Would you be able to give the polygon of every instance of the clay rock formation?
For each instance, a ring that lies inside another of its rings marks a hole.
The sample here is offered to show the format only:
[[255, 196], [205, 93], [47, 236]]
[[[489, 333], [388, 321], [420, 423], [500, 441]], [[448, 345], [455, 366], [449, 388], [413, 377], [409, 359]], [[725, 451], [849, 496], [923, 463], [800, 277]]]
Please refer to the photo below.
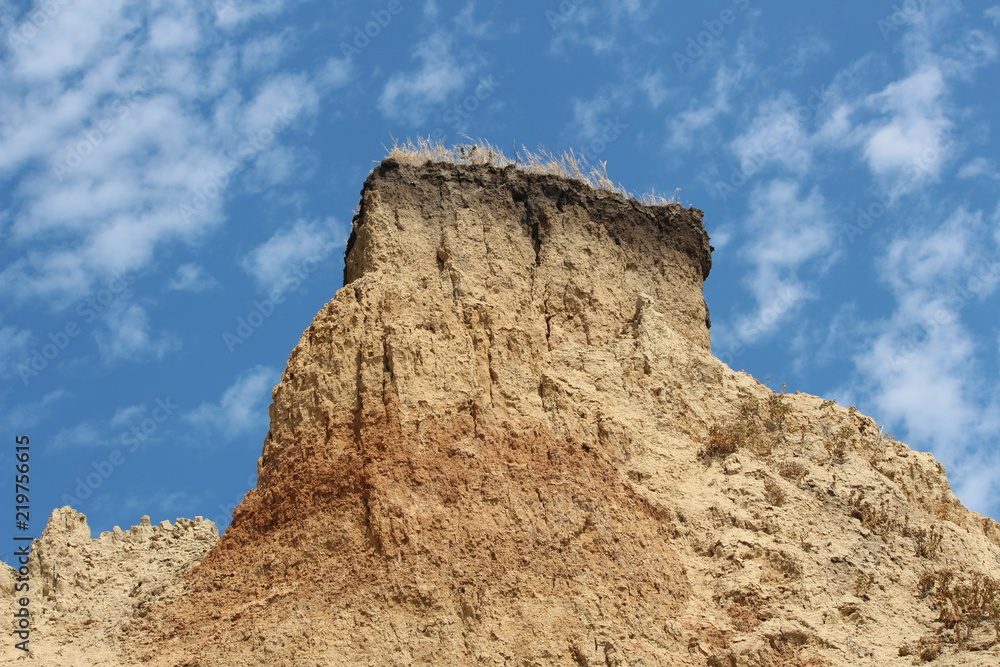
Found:
[[259, 463], [259, 486], [247, 495], [224, 538], [185, 580], [186, 594], [158, 611], [158, 624], [139, 643], [138, 654], [164, 665], [823, 665], [900, 664], [935, 656], [940, 664], [986, 664], [995, 658], [993, 593], [968, 596], [1000, 578], [997, 524], [960, 506], [939, 463], [884, 436], [872, 419], [807, 394], [780, 395], [712, 357], [702, 285], [710, 267], [710, 248], [699, 211], [674, 204], [649, 207], [579, 182], [506, 168], [386, 160], [367, 179], [347, 254], [344, 285], [303, 334], [272, 397], [271, 426]]
[[[170, 589], [205, 555], [218, 539], [218, 532], [213, 522], [197, 517], [193, 520], [180, 518], [172, 525], [168, 520], [152, 526], [148, 516], [143, 517], [139, 525], [123, 532], [118, 526], [93, 540], [85, 516], [67, 506], [54, 511], [40, 539], [34, 542], [28, 561], [32, 626], [29, 644], [33, 660], [48, 667], [70, 667], [123, 664], [116, 648], [133, 623], [148, 613], [151, 599], [161, 604], [170, 598]], [[3, 585], [4, 600], [12, 601], [26, 593], [14, 594], [14, 571], [5, 566]], [[27, 656], [10, 642], [5, 643], [2, 660], [14, 662]]]
[[197, 566], [131, 624], [119, 658], [123, 664], [218, 667], [253, 665], [504, 665], [764, 667], [775, 665], [988, 665], [998, 661], [1000, 534], [996, 522], [967, 511], [954, 497], [939, 463], [883, 435], [875, 420], [806, 394], [778, 394], [712, 356], [702, 285], [710, 269], [710, 248], [699, 211], [674, 204], [650, 207], [574, 180], [488, 165], [408, 164], [389, 159], [366, 180], [346, 259], [345, 284], [305, 330], [272, 397], [271, 424], [259, 463], [259, 484], [235, 511], [232, 526]]

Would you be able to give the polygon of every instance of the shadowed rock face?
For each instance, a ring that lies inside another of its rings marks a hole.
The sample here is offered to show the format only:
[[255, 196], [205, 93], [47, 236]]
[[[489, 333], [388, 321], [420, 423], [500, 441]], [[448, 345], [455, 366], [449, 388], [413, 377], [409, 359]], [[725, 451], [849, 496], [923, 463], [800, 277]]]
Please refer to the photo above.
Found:
[[804, 394], [779, 395], [711, 356], [702, 286], [711, 264], [700, 212], [675, 205], [647, 207], [574, 181], [506, 169], [430, 163], [416, 168], [386, 160], [367, 178], [346, 259], [345, 285], [306, 328], [273, 395], [271, 425], [259, 463], [259, 484], [237, 509], [230, 529], [176, 590], [136, 623], [120, 660], [159, 665], [657, 665], [726, 666], [908, 664], [923, 650], [939, 648], [938, 665], [993, 665], [991, 619], [978, 607], [957, 621], [941, 610], [960, 596], [955, 584], [1000, 579], [997, 524], [960, 506], [934, 458], [882, 438], [873, 419]]

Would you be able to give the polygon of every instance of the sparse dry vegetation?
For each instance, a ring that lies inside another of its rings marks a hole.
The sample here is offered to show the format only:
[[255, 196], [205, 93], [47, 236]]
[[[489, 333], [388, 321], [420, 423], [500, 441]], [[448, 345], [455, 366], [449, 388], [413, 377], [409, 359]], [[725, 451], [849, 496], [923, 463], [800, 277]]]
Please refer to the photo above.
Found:
[[937, 557], [941, 550], [944, 533], [940, 528], [933, 526], [924, 526], [912, 525], [908, 514], [901, 517], [883, 502], [869, 502], [862, 491], [854, 490], [847, 500], [853, 507], [852, 516], [860, 520], [864, 527], [886, 540], [893, 534], [912, 539], [914, 543], [915, 555], [923, 558], [932, 559]]
[[856, 576], [855, 581], [855, 594], [859, 597], [864, 597], [870, 592], [874, 581], [873, 575], [859, 571]]
[[979, 572], [964, 575], [948, 568], [934, 572], [926, 572], [918, 582], [918, 592], [921, 598], [932, 597], [932, 603], [938, 614], [936, 621], [942, 624], [941, 629], [952, 631], [950, 635], [939, 634], [921, 638], [916, 647], [905, 644], [899, 648], [900, 655], [918, 653], [923, 661], [932, 660], [940, 655], [942, 643], [950, 639], [961, 649], [966, 648], [974, 633], [984, 624], [991, 626], [994, 632], [993, 642], [1000, 641], [1000, 582]]
[[940, 551], [943, 537], [942, 531], [933, 527], [920, 527], [914, 528], [910, 527], [908, 521], [905, 521], [902, 535], [913, 538], [915, 545], [915, 552], [917, 556], [929, 559], [936, 557]]
[[489, 165], [502, 168], [510, 165], [529, 173], [550, 174], [582, 181], [595, 188], [614, 192], [647, 205], [663, 205], [676, 202], [676, 198], [666, 198], [653, 192], [639, 194], [631, 193], [620, 184], [616, 184], [608, 177], [606, 162], [600, 161], [594, 166], [586, 157], [571, 150], [561, 153], [556, 153], [542, 147], [534, 151], [522, 147], [513, 149], [515, 157], [509, 157], [498, 147], [487, 141], [466, 136], [469, 143], [447, 146], [442, 142], [419, 136], [416, 140], [400, 141], [394, 138], [392, 147], [387, 149], [387, 157], [404, 164], [418, 166], [428, 162], [443, 162], [466, 165]]
[[768, 504], [775, 506], [781, 506], [786, 502], [787, 498], [786, 492], [781, 487], [781, 486], [769, 477], [764, 480], [765, 494], [765, 499]]
[[721, 425], [710, 426], [708, 441], [699, 456], [707, 459], [721, 458], [740, 450], [749, 450], [761, 456], [770, 456], [775, 445], [783, 441], [785, 437], [785, 420], [790, 410], [783, 393], [773, 394], [763, 402], [752, 396], [744, 397], [740, 403], [738, 416]]
[[792, 460], [780, 461], [777, 467], [777, 471], [780, 476], [796, 484], [801, 483], [804, 478], [808, 475], [809, 471], [807, 467], [797, 461]]
[[833, 462], [837, 463], [845, 462], [849, 449], [856, 444], [856, 430], [849, 426], [845, 425], [832, 434], [828, 434], [824, 441], [824, 445]]

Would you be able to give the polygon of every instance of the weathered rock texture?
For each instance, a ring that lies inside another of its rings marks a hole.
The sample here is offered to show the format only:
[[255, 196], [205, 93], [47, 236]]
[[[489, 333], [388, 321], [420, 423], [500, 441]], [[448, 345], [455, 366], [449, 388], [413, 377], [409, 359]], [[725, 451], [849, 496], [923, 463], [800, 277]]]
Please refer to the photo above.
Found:
[[874, 420], [806, 394], [780, 395], [711, 356], [702, 284], [710, 268], [710, 250], [699, 211], [674, 204], [650, 208], [570, 180], [503, 169], [431, 163], [416, 168], [386, 160], [367, 180], [346, 259], [345, 285], [305, 331], [276, 390], [256, 487], [236, 509], [232, 526], [174, 594], [141, 620], [121, 658], [165, 666], [308, 665], [676, 665], [680, 666], [905, 665], [937, 654], [938, 665], [985, 665], [997, 662], [992, 587], [1000, 576], [999, 526], [961, 507], [934, 458], [882, 437]]
[[[40, 539], [34, 543], [28, 564], [30, 575], [28, 593], [14, 593], [14, 571], [5, 566], [2, 585], [5, 602], [27, 595], [33, 623], [29, 644], [32, 660], [47, 667], [73, 667], [124, 664], [119, 652], [123, 636], [148, 613], [152, 599], [163, 605], [174, 593], [174, 585], [206, 554], [219, 538], [213, 522], [198, 517], [151, 525], [148, 515], [126, 532], [117, 527], [93, 540], [85, 516], [66, 506], [54, 511]], [[6, 641], [0, 661], [12, 663], [25, 656], [11, 641]]]

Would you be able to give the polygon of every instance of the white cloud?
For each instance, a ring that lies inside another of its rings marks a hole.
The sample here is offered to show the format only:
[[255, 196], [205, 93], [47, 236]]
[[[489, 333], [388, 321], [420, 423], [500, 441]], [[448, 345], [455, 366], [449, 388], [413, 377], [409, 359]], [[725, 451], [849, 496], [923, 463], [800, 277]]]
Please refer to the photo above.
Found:
[[1000, 485], [1000, 471], [993, 467], [987, 475], [975, 462], [985, 463], [1000, 433], [1000, 418], [992, 416], [999, 398], [981, 357], [994, 353], [992, 340], [996, 332], [988, 332], [984, 341], [982, 328], [967, 325], [965, 315], [974, 314], [984, 301], [994, 295], [1000, 282], [1000, 247], [982, 213], [958, 209], [937, 226], [904, 231], [891, 242], [879, 262], [882, 280], [890, 287], [896, 303], [894, 309], [869, 332], [861, 332], [867, 340], [853, 359], [860, 380], [857, 384], [887, 423], [905, 429], [910, 446], [931, 450], [946, 464], [960, 496], [981, 512], [997, 508], [986, 500]]
[[724, 64], [719, 66], [713, 79], [711, 89], [700, 99], [695, 99], [689, 104], [687, 109], [671, 117], [667, 124], [668, 134], [667, 147], [676, 150], [687, 150], [697, 146], [715, 145], [716, 141], [707, 141], [707, 135], [718, 133], [715, 123], [719, 117], [732, 112], [731, 97], [738, 92], [743, 79], [755, 72], [755, 66], [749, 58], [744, 59], [744, 47], [740, 46], [737, 55], [737, 65], [734, 69]]
[[260, 37], [249, 41], [242, 45], [240, 60], [241, 66], [244, 70], [253, 72], [273, 70], [276, 65], [285, 57], [289, 44], [290, 32], [286, 30], [279, 34]]
[[474, 17], [475, 9], [475, 3], [470, 0], [455, 17], [455, 24], [464, 34], [474, 38], [481, 38], [486, 37], [496, 31], [489, 21], [477, 22]]
[[10, 406], [0, 417], [0, 426], [9, 432], [19, 432], [24, 429], [31, 428], [40, 423], [44, 419], [51, 418], [51, 407], [69, 393], [64, 389], [58, 389], [44, 395], [41, 399], [28, 403]]
[[963, 179], [973, 178], [982, 176], [996, 180], [1000, 180], [1000, 171], [992, 160], [983, 157], [979, 157], [971, 160], [962, 166], [957, 173], [958, 178]]
[[199, 28], [194, 17], [188, 15], [180, 17], [168, 16], [161, 16], [154, 20], [149, 31], [149, 44], [155, 51], [162, 52], [166, 55], [175, 52], [190, 52], [197, 48], [199, 41]]
[[346, 58], [330, 58], [325, 64], [317, 76], [317, 80], [321, 87], [325, 89], [333, 89], [338, 88], [346, 84], [351, 80], [353, 73], [350, 60]]
[[31, 332], [14, 326], [9, 325], [0, 327], [0, 375], [8, 375], [26, 356], [31, 337]]
[[888, 321], [883, 332], [874, 339], [866, 351], [855, 358], [855, 364], [869, 382], [868, 389], [880, 416], [889, 423], [901, 425], [907, 430], [914, 446], [931, 445], [939, 455], [944, 454], [950, 460], [962, 451], [976, 429], [979, 413], [970, 383], [970, 373], [975, 346], [963, 328], [955, 322], [936, 322], [930, 334], [925, 327], [927, 323], [919, 314], [904, 308]]
[[318, 105], [318, 97], [313, 83], [307, 77], [300, 75], [280, 74], [267, 79], [259, 88], [256, 94], [243, 111], [244, 132], [248, 135], [258, 133], [274, 126], [276, 122], [283, 123], [303, 115], [310, 115], [316, 112]]
[[662, 72], [659, 70], [654, 73], [650, 73], [644, 76], [640, 82], [640, 88], [646, 95], [650, 103], [656, 109], [668, 98], [669, 92], [664, 82], [665, 78]]
[[51, 3], [39, 7], [47, 21], [32, 21], [35, 12], [28, 12], [19, 24], [12, 29], [7, 41], [15, 48], [4, 69], [16, 79], [42, 85], [94, 63], [95, 58], [115, 52], [114, 46], [123, 36], [139, 27], [139, 21], [126, 13], [124, 0], [81, 0], [68, 3]]
[[869, 97], [868, 102], [889, 116], [888, 120], [872, 125], [864, 150], [864, 154], [870, 168], [877, 176], [898, 175], [905, 169], [914, 172], [913, 181], [937, 177], [948, 150], [948, 133], [952, 124], [945, 116], [942, 101], [946, 86], [944, 76], [938, 67], [932, 65], [921, 69], [902, 80], [894, 82], [881, 91]]
[[750, 198], [751, 209], [747, 223], [747, 231], [752, 240], [743, 246], [741, 253], [753, 267], [743, 280], [753, 294], [755, 305], [754, 310], [738, 317], [735, 334], [743, 341], [752, 342], [771, 333], [807, 299], [812, 296], [804, 273], [818, 275], [831, 263], [835, 240], [834, 230], [824, 197], [816, 189], [803, 196], [798, 183], [777, 178], [765, 186], [756, 188]]
[[[149, 264], [166, 244], [197, 242], [223, 221], [223, 206], [230, 189], [246, 186], [245, 175], [263, 176], [253, 168], [262, 162], [287, 168], [268, 170], [268, 184], [290, 177], [297, 162], [279, 135], [318, 113], [319, 91], [343, 82], [345, 74], [332, 68], [317, 81], [304, 74], [265, 73], [274, 64], [275, 38], [263, 30], [251, 77], [242, 75], [235, 47], [207, 37], [215, 32], [210, 15], [192, 12], [184, 5], [126, 7], [124, 2], [58, 2], [59, 11], [34, 38], [21, 43], [0, 73], [0, 179], [9, 180], [10, 244], [24, 249], [19, 258], [0, 270], [0, 292], [17, 301], [40, 299], [65, 306], [88, 291], [96, 282], [122, 271], [140, 269]], [[216, 3], [220, 23], [233, 27], [246, 20], [280, 11], [283, 2]]]
[[996, 5], [984, 10], [984, 15], [991, 20], [994, 25], [1000, 26], [1000, 5]]
[[118, 409], [112, 417], [110, 421], [110, 427], [117, 428], [127, 427], [138, 423], [147, 411], [147, 407], [143, 404], [139, 404]]
[[329, 256], [333, 249], [341, 245], [336, 238], [336, 224], [334, 220], [328, 219], [322, 222], [299, 220], [279, 230], [266, 241], [248, 253], [242, 261], [243, 268], [255, 278], [262, 289], [271, 290], [279, 288], [292, 274], [301, 272], [307, 262], [318, 262]]
[[467, 79], [475, 68], [475, 64], [461, 64], [451, 51], [452, 46], [451, 39], [442, 32], [436, 32], [416, 45], [413, 56], [421, 62], [420, 68], [414, 72], [398, 72], [391, 77], [384, 87], [378, 101], [378, 108], [387, 116], [394, 119], [404, 119], [415, 124], [422, 122], [436, 107], [444, 104], [451, 96], [464, 88]]
[[[974, 296], [977, 300], [995, 291], [1000, 274], [998, 249], [990, 237], [990, 225], [984, 220], [981, 212], [970, 212], [961, 207], [936, 228], [917, 228], [894, 239], [887, 249], [882, 271], [883, 279], [899, 294], [905, 294], [914, 290], [922, 290], [928, 293], [921, 298], [946, 296], [948, 290], [962, 288], [961, 307], [965, 306]], [[971, 278], [976, 278], [974, 290], [970, 291]]]
[[753, 174], [772, 162], [777, 162], [792, 171], [802, 174], [810, 168], [812, 156], [811, 141], [796, 112], [800, 107], [796, 99], [786, 90], [760, 104], [748, 129], [732, 141], [731, 147], [740, 162], [740, 168], [744, 174]]
[[220, 0], [213, 5], [216, 11], [215, 22], [219, 27], [230, 30], [239, 28], [252, 21], [274, 15], [282, 11], [285, 6], [285, 0]]
[[645, 29], [660, 3], [654, 1], [628, 0], [606, 3], [590, 3], [576, 0], [551, 5], [543, 10], [546, 23], [554, 33], [550, 48], [553, 53], [566, 55], [569, 49], [579, 47], [589, 48], [594, 55], [603, 56], [610, 54], [631, 51], [638, 42], [659, 43], [662, 37], [651, 37]]
[[602, 152], [605, 146], [619, 138], [624, 131], [628, 129], [628, 124], [621, 120], [620, 114], [629, 107], [629, 100], [621, 87], [613, 90], [605, 90], [591, 100], [574, 99], [572, 103], [574, 138], [574, 143], [589, 157], [594, 154]]
[[103, 320], [104, 329], [95, 333], [99, 348], [105, 360], [110, 361], [124, 360], [135, 361], [150, 358], [161, 359], [167, 354], [174, 351], [180, 347], [180, 342], [174, 335], [166, 334], [157, 337], [152, 334], [151, 329], [145, 309], [136, 304], [127, 305], [117, 304], [111, 307]]
[[102, 441], [100, 429], [88, 422], [83, 422], [71, 427], [64, 427], [60, 429], [52, 439], [51, 445], [54, 450], [58, 450], [70, 447], [88, 447], [102, 444]]
[[191, 263], [180, 265], [174, 275], [167, 284], [167, 288], [173, 290], [199, 293], [218, 286], [218, 284], [213, 277], [207, 274], [201, 266]]
[[198, 427], [218, 433], [227, 440], [250, 433], [255, 429], [264, 428], [267, 423], [267, 408], [272, 390], [280, 378], [276, 369], [258, 366], [242, 374], [223, 393], [217, 403], [203, 403], [185, 416], [188, 421]]

